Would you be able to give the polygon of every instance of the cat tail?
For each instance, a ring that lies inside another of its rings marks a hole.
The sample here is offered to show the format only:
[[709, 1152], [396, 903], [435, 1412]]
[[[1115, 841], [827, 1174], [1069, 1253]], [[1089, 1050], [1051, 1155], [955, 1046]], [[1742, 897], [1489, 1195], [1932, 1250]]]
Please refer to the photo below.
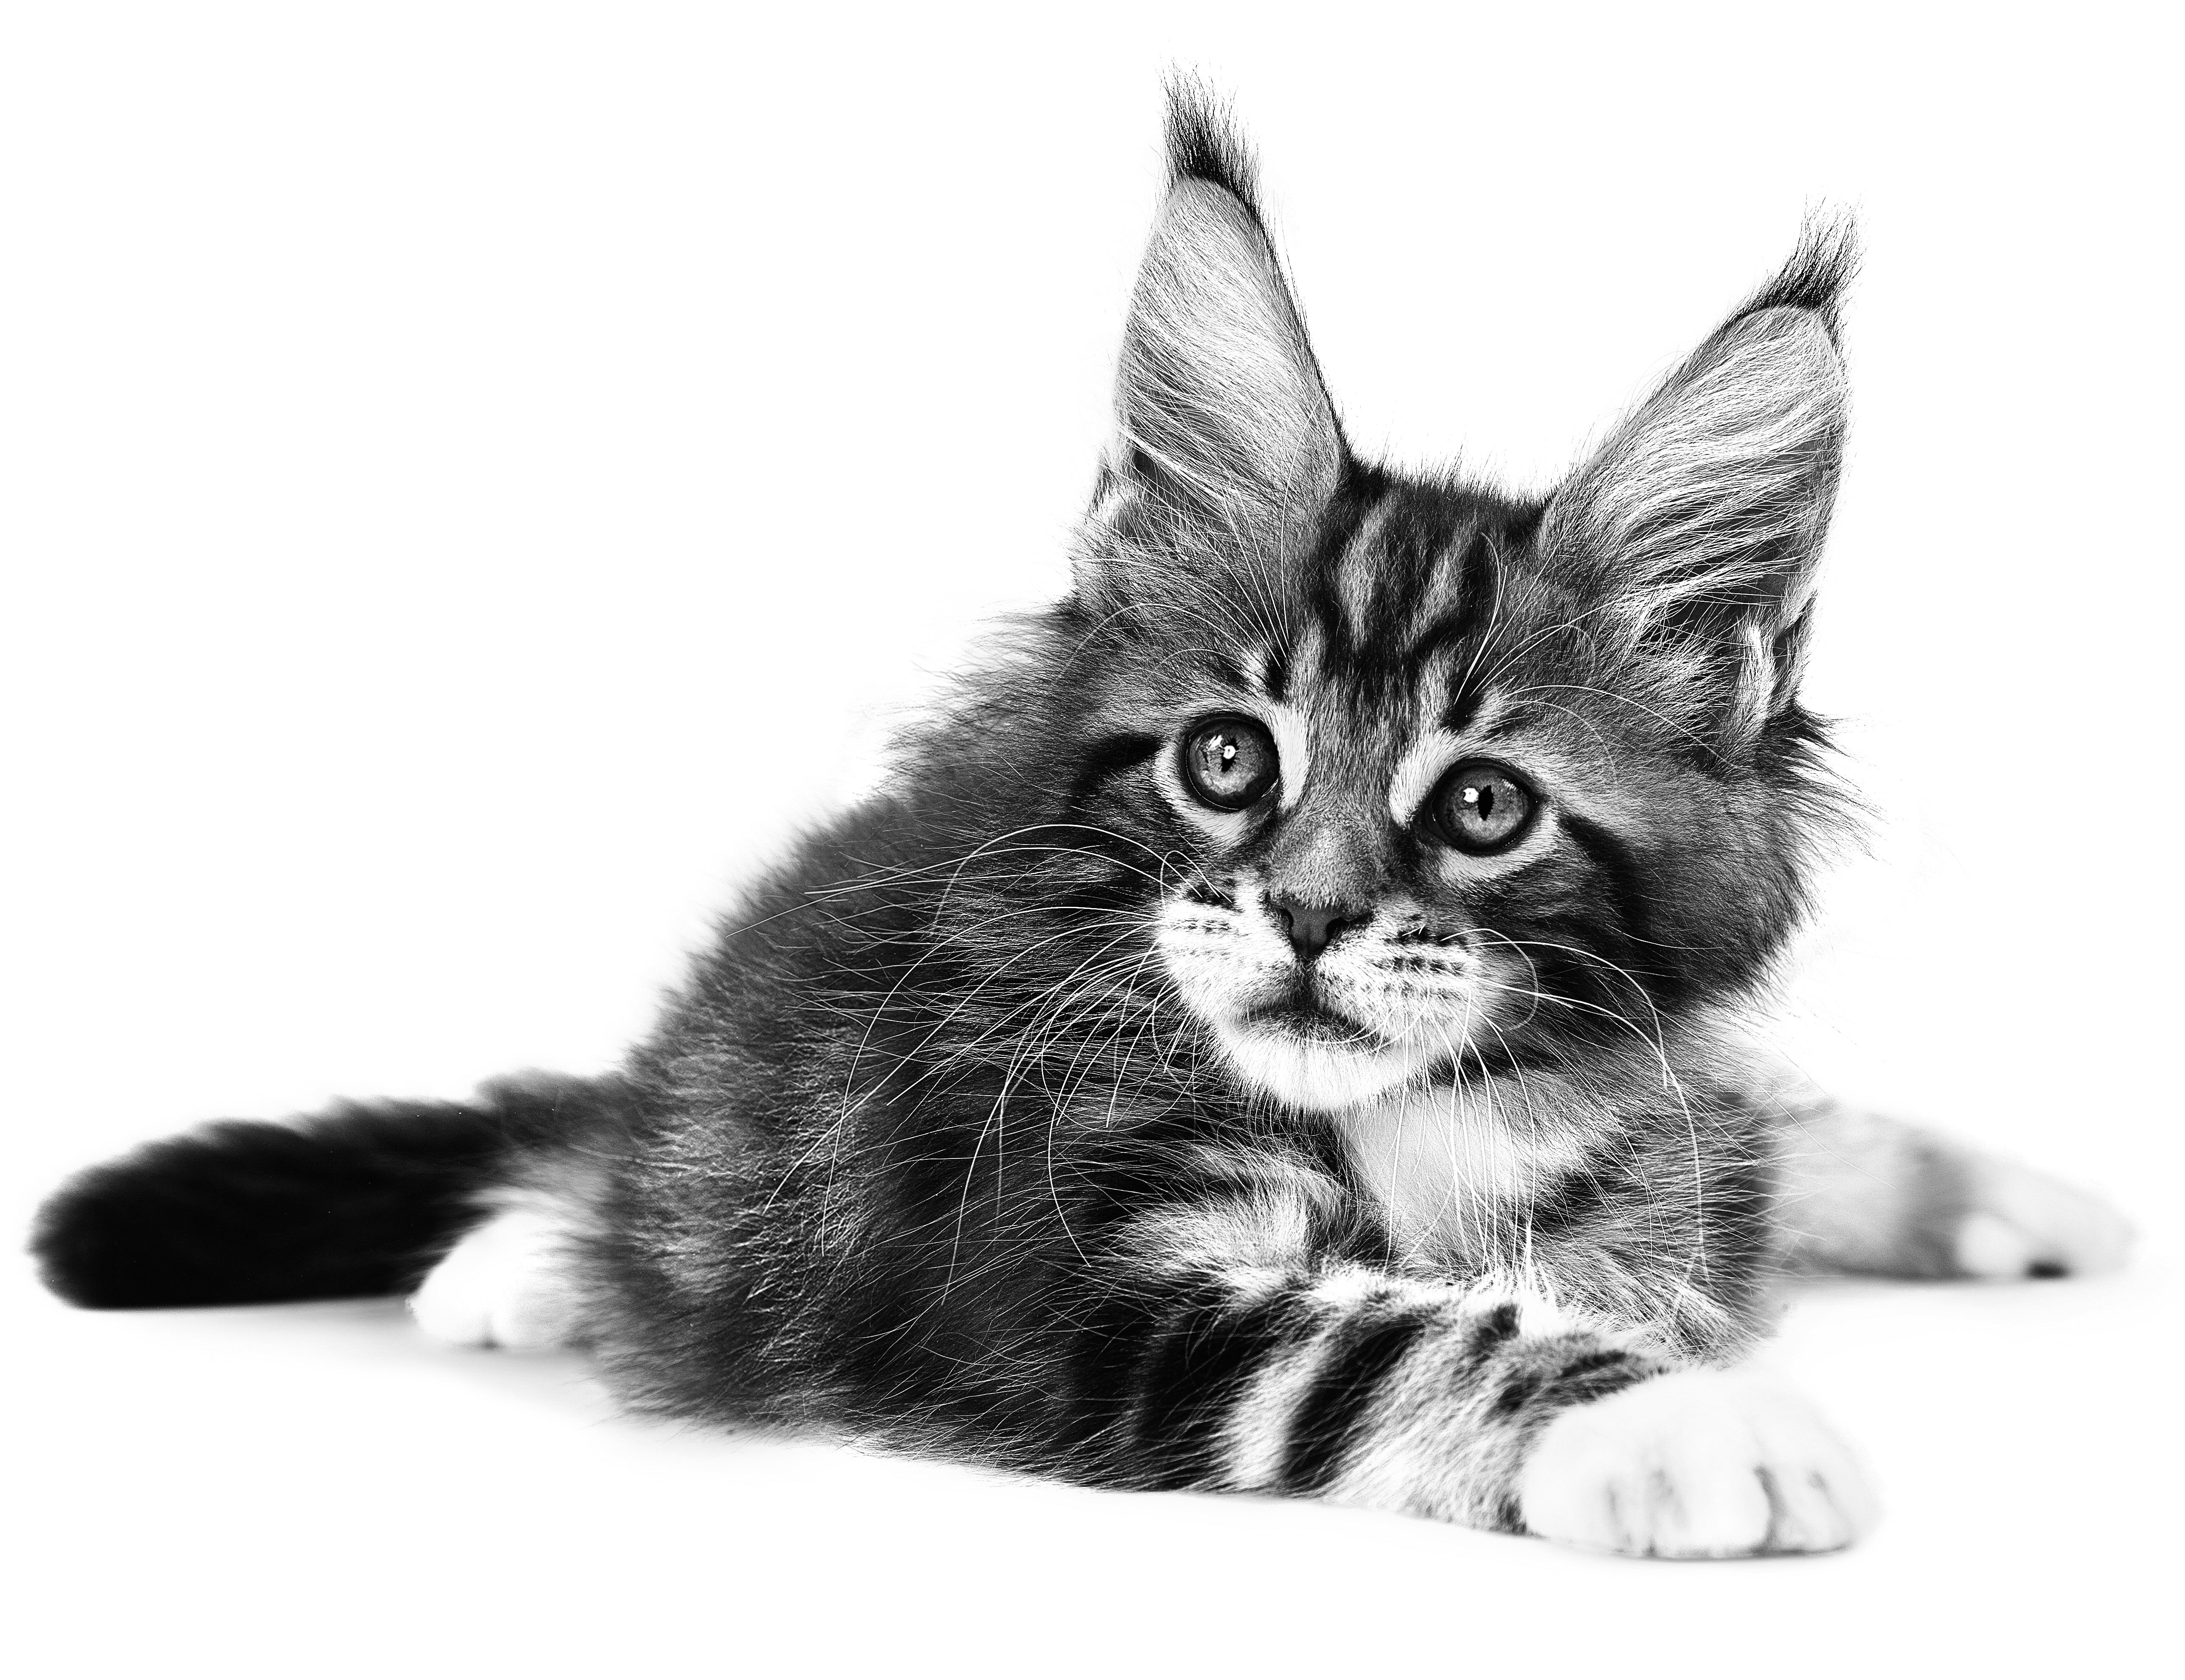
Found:
[[489, 1208], [492, 1192], [530, 1180], [559, 1158], [595, 1161], [615, 1152], [629, 1119], [629, 1092], [616, 1079], [586, 1080], [532, 1074], [492, 1081], [466, 1103], [385, 1101], [349, 1102], [290, 1123], [221, 1120], [81, 1172], [40, 1209], [31, 1244], [48, 1288], [75, 1306], [106, 1309], [232, 1304], [407, 1293]]

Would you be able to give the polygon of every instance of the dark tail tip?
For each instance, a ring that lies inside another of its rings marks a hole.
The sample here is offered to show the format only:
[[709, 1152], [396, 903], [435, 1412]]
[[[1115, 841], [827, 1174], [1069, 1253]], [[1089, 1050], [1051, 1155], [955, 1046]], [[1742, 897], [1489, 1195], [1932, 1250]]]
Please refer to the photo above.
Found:
[[45, 1203], [30, 1242], [48, 1287], [79, 1307], [113, 1309], [238, 1303], [400, 1293], [412, 1288], [474, 1216], [476, 1194], [489, 1183], [506, 1136], [500, 1115], [465, 1105], [352, 1104], [297, 1125], [225, 1120], [81, 1172]]

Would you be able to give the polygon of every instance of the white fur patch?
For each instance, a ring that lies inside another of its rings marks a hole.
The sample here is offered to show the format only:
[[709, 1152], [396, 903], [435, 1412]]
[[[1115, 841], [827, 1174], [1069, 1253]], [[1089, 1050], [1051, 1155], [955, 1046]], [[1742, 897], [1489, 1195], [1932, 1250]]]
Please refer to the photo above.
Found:
[[1752, 1373], [1690, 1370], [1650, 1379], [1619, 1393], [1564, 1411], [1541, 1432], [1519, 1480], [1519, 1510], [1530, 1532], [1589, 1549], [1664, 1557], [1722, 1557], [1838, 1550], [1871, 1528], [1878, 1510], [1864, 1472], [1838, 1437], [1803, 1401]]
[[1954, 1242], [1954, 1256], [1960, 1268], [1972, 1276], [2015, 1278], [2025, 1275], [2035, 1261], [2034, 1247], [2026, 1233], [1995, 1214], [1978, 1211], [1964, 1220]]
[[1311, 1225], [1306, 1198], [1294, 1192], [1268, 1187], [1200, 1203], [1166, 1205], [1138, 1217], [1130, 1224], [1135, 1247], [1157, 1258], [1163, 1267], [1187, 1273], [1213, 1271], [1225, 1274], [1274, 1272], [1301, 1264], [1308, 1257]]
[[1276, 745], [1279, 768], [1278, 805], [1283, 811], [1294, 807], [1305, 790], [1310, 771], [1310, 733], [1305, 715], [1295, 707], [1280, 702], [1264, 700], [1266, 721]]
[[1391, 1281], [1388, 1273], [1374, 1267], [1346, 1266], [1323, 1275], [1310, 1288], [1308, 1298], [1316, 1303], [1344, 1313], [1370, 1301], [1389, 1296]]
[[1222, 1023], [1215, 1029], [1221, 1046], [1248, 1083], [1303, 1108], [1330, 1113], [1370, 1102], [1416, 1076], [1422, 1057], [1411, 1049], [1377, 1049], [1297, 1037]]
[[1456, 1059], [1472, 1044], [1472, 1031], [1528, 1000], [1523, 961], [1495, 946], [1480, 954], [1461, 944], [1422, 944], [1405, 937], [1418, 924], [1416, 913], [1400, 903], [1383, 904], [1368, 926], [1347, 934], [1318, 957], [1312, 970], [1320, 998], [1357, 1030], [1307, 1033], [1256, 1017], [1255, 1012], [1291, 996], [1299, 971], [1295, 955], [1266, 904], [1262, 883], [1242, 877], [1234, 883], [1232, 907], [1176, 898], [1163, 906], [1155, 943], [1184, 1002], [1210, 1026], [1227, 1058], [1249, 1084], [1299, 1108], [1329, 1113], [1372, 1102]]
[[1419, 816], [1421, 807], [1445, 772], [1461, 758], [1466, 750], [1465, 738], [1440, 728], [1428, 728], [1414, 740], [1400, 761], [1389, 784], [1389, 808], [1392, 820], [1400, 827], [1410, 827]]
[[1976, 1277], [2020, 1278], [2044, 1270], [2079, 1275], [2112, 1270], [2122, 1264], [2132, 1246], [2132, 1228], [2105, 1203], [2048, 1175], [2007, 1161], [1986, 1157], [1976, 1164], [1973, 1190], [1975, 1209], [1962, 1223], [1954, 1239], [1954, 1257], [1964, 1272]]
[[425, 1334], [448, 1345], [533, 1352], [568, 1344], [580, 1331], [579, 1297], [568, 1252], [573, 1227], [567, 1206], [543, 1195], [516, 1194], [461, 1239], [431, 1272], [406, 1304]]
[[1387, 1209], [1393, 1233], [1415, 1252], [1485, 1259], [1474, 1238], [1499, 1227], [1489, 1204], [1501, 1199], [1528, 1200], [1543, 1184], [1576, 1167], [1584, 1157], [1584, 1137], [1551, 1102], [1534, 1108], [1512, 1080], [1490, 1085], [1410, 1089], [1334, 1114], [1333, 1120], [1363, 1180]]

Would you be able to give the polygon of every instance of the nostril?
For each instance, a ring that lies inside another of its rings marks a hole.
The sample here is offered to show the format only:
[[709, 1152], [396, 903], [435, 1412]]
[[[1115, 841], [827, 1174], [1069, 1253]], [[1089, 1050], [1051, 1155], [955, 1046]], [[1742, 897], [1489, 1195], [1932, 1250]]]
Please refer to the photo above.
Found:
[[1281, 898], [1271, 898], [1270, 906], [1284, 927], [1293, 947], [1302, 960], [1311, 960], [1344, 932], [1357, 925], [1361, 918], [1349, 907], [1312, 905]]

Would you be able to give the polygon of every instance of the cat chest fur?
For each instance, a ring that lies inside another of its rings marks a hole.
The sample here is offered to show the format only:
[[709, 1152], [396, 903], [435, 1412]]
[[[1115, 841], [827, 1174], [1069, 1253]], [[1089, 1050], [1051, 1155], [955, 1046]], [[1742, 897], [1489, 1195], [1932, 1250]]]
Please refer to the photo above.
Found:
[[1522, 1232], [1527, 1210], [1541, 1193], [1584, 1162], [1587, 1152], [1582, 1130], [1528, 1093], [1495, 1081], [1412, 1087], [1329, 1116], [1358, 1179], [1381, 1207], [1397, 1247], [1420, 1259], [1489, 1259], [1502, 1233]]

